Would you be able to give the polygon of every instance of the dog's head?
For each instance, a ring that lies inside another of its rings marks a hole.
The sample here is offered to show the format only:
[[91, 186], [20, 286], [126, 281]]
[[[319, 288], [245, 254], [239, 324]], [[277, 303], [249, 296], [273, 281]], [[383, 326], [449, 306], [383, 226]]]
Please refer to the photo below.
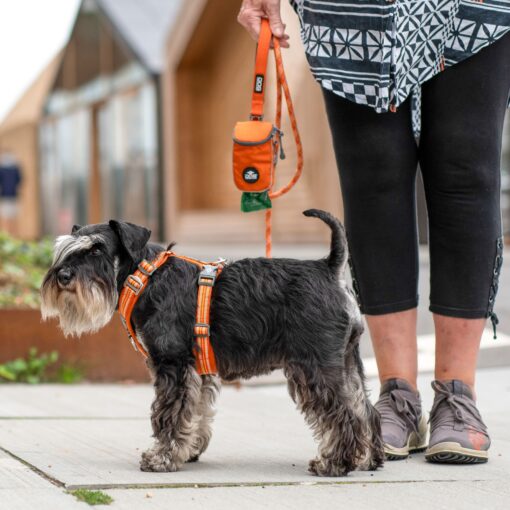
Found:
[[107, 324], [116, 310], [120, 289], [126, 277], [143, 257], [143, 252], [148, 242], [151, 232], [145, 228], [125, 222], [112, 220], [108, 223], [85, 226], [74, 226], [70, 235], [64, 235], [57, 238], [55, 243], [53, 263], [45, 277], [41, 289], [41, 311], [44, 320], [51, 317], [58, 317], [61, 328], [65, 335], [80, 335], [86, 332], [95, 332]]

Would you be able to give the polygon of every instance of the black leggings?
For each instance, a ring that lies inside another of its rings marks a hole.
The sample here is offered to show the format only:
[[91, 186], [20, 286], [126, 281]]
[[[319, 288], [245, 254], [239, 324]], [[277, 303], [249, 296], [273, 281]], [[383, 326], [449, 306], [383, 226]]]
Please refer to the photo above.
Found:
[[470, 58], [446, 70], [424, 84], [422, 88], [422, 130], [418, 147], [413, 135], [409, 99], [394, 113], [379, 114], [370, 108], [356, 104], [324, 90], [324, 95], [341, 182], [353, 284], [363, 313], [377, 315], [415, 308], [418, 302], [418, 250], [415, 191], [417, 167], [419, 162], [424, 182], [429, 223], [430, 263], [430, 311], [451, 317], [474, 318], [490, 317], [496, 323], [493, 307], [502, 259], [500, 195], [500, 164], [503, 123], [510, 91], [510, 33]]

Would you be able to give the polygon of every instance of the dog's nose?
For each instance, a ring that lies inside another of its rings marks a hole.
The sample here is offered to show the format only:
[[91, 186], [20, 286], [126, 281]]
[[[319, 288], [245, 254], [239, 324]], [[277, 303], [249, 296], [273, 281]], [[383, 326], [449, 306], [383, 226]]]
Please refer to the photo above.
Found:
[[71, 269], [67, 268], [63, 268], [58, 271], [57, 278], [59, 283], [63, 286], [65, 286], [69, 284], [73, 277], [73, 273]]

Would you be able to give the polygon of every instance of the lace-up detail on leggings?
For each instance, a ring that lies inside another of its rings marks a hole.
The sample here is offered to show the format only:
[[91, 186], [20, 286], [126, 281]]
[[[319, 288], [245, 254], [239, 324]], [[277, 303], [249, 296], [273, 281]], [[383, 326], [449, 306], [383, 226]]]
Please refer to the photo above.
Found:
[[494, 339], [497, 339], [496, 331], [496, 327], [499, 323], [499, 319], [494, 311], [494, 306], [497, 293], [498, 292], [499, 278], [503, 261], [503, 237], [497, 238], [496, 247], [496, 253], [494, 263], [493, 275], [489, 293], [487, 317], [490, 318], [493, 327]]

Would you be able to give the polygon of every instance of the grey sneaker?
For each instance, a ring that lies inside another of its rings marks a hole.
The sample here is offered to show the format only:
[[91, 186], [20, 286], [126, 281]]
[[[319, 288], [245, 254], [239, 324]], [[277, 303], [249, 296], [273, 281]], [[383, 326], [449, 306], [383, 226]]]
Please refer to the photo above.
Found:
[[407, 458], [411, 452], [421, 451], [426, 448], [427, 422], [421, 411], [421, 404], [420, 395], [403, 379], [390, 379], [382, 385], [379, 398], [375, 406], [381, 417], [381, 427], [385, 453], [388, 460], [399, 460]]
[[430, 416], [431, 431], [429, 445], [425, 455], [426, 459], [432, 462], [466, 464], [487, 462], [490, 440], [487, 429], [475, 404], [471, 389], [459, 379], [445, 382], [437, 381], [432, 381], [432, 387], [436, 393]]

